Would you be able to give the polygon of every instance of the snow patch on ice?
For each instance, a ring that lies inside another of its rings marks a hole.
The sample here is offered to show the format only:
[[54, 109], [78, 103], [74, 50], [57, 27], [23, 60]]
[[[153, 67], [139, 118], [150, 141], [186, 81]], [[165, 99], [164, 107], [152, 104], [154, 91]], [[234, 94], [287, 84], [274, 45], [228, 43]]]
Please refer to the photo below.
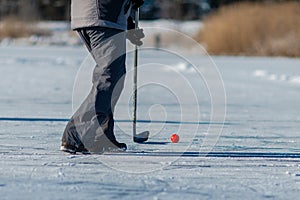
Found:
[[180, 62], [176, 64], [171, 66], [172, 67], [165, 68], [166, 71], [173, 71], [173, 70], [177, 72], [188, 73], [194, 73], [195, 71], [195, 70], [191, 64], [182, 62]]
[[[167, 20], [161, 19], [163, 20], [144, 21], [140, 21], [141, 27], [157, 28], [161, 28], [161, 27], [169, 29], [178, 30], [176, 31], [182, 32], [186, 34], [191, 36], [195, 36], [198, 32], [203, 26], [203, 23], [199, 21], [181, 21], [171, 20]], [[154, 33], [159, 29], [153, 29], [153, 33]]]
[[81, 58], [79, 59], [70, 58], [62, 57], [53, 58], [49, 57], [39, 58], [41, 57], [30, 57], [32, 58], [26, 57], [17, 57], [13, 58], [11, 57], [7, 57], [5, 58], [1, 58], [0, 63], [0, 64], [7, 65], [11, 65], [26, 64], [34, 66], [42, 66], [46, 65], [59, 66], [66, 66], [64, 65], [71, 66], [75, 66], [80, 64], [81, 62]]
[[254, 77], [260, 78], [264, 80], [275, 81], [288, 83], [294, 85], [299, 85], [300, 87], [300, 75], [295, 75], [281, 74], [277, 74], [269, 72], [265, 70], [256, 70], [252, 73]]
[[267, 75], [267, 71], [263, 70], [256, 70], [253, 72], [253, 76], [258, 77], [265, 77]]
[[279, 77], [275, 74], [270, 74], [268, 77], [269, 81], [270, 80], [276, 81], [278, 78]]
[[284, 74], [279, 76], [279, 81], [288, 81], [289, 80], [289, 76]]
[[300, 85], [300, 76], [293, 76], [295, 77], [291, 77], [289, 81], [290, 83]]

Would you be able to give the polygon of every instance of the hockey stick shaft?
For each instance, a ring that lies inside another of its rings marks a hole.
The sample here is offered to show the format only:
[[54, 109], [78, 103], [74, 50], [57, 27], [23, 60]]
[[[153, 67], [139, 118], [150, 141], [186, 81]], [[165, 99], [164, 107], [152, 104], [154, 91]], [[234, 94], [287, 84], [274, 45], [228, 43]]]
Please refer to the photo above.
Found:
[[[133, 88], [134, 92], [133, 99], [133, 104], [134, 108], [133, 113], [133, 138], [135, 138], [137, 134], [136, 130], [137, 116], [137, 75], [138, 57], [138, 47], [139, 46], [135, 45], [134, 56], [134, 67], [133, 84]], [[135, 28], [138, 29], [139, 15], [139, 9], [137, 9], [135, 13]]]

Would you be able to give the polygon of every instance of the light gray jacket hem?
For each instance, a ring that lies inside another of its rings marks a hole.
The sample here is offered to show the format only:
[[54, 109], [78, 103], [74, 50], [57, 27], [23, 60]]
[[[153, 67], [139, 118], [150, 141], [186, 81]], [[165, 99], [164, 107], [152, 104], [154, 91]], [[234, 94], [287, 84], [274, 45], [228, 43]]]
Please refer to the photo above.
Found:
[[96, 21], [94, 20], [90, 21], [92, 20], [80, 19], [75, 19], [77, 20], [72, 20], [71, 24], [71, 28], [74, 30], [79, 28], [90, 27], [105, 27], [109, 28], [118, 29], [123, 31], [127, 30], [127, 24], [119, 24], [103, 20], [100, 20], [100, 19]]

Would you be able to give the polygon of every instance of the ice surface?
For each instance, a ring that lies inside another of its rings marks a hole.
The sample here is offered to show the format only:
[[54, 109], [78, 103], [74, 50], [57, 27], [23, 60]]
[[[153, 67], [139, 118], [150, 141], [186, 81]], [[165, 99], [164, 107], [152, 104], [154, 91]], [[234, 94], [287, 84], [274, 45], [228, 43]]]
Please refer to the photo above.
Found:
[[[60, 139], [66, 123], [60, 122], [4, 121], [0, 119], [0, 199], [218, 199], [296, 199], [300, 196], [299, 174], [300, 158], [274, 158], [186, 157], [149, 157], [141, 155], [134, 156], [82, 155], [69, 155], [59, 151]], [[212, 57], [218, 67], [223, 78], [227, 97], [227, 115], [223, 131], [213, 149], [214, 152], [223, 152], [300, 153], [299, 114], [300, 106], [299, 80], [300, 72], [300, 59], [274, 58]], [[192, 86], [198, 101], [197, 105], [193, 104], [188, 90], [183, 89], [175, 95], [167, 88], [150, 85], [139, 90], [139, 118], [147, 120], [165, 120], [182, 121], [181, 109], [190, 114], [200, 109], [200, 117], [192, 114], [184, 116], [184, 121], [202, 122], [198, 124], [189, 124], [139, 123], [138, 130], [151, 130], [150, 144], [133, 144], [131, 136], [131, 123], [127, 121], [116, 121], [116, 133], [118, 140], [126, 142], [131, 150], [160, 152], [165, 151], [177, 152], [186, 150], [197, 152], [206, 137], [211, 115], [211, 101], [205, 83], [192, 67], [181, 59], [159, 53], [141, 52], [140, 63], [145, 66], [140, 69], [139, 84], [147, 80], [163, 81], [177, 92], [177, 88]], [[32, 117], [66, 119], [72, 114], [72, 91], [76, 75], [80, 65], [88, 53], [83, 48], [10, 46], [0, 48], [0, 117]], [[124, 93], [116, 109], [116, 119], [121, 120], [130, 120], [132, 109], [130, 99], [131, 77], [132, 55], [128, 55], [128, 76]], [[169, 136], [180, 131], [180, 142], [176, 144], [169, 143]], [[187, 56], [190, 60], [203, 66], [198, 56]], [[176, 96], [181, 95], [188, 97], [180, 99], [185, 103], [181, 105]], [[162, 64], [150, 64], [153, 61]]]

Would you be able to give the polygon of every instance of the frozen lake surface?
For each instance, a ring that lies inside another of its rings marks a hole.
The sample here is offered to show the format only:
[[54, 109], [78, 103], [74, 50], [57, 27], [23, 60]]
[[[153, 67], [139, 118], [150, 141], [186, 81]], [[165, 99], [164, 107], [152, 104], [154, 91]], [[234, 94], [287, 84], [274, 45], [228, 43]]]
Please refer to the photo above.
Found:
[[[142, 131], [146, 129], [151, 131], [149, 142], [145, 144], [133, 144], [131, 137], [132, 128], [130, 123], [132, 109], [130, 96], [132, 55], [128, 55], [128, 75], [124, 92], [116, 108], [116, 133], [118, 140], [127, 143], [130, 151], [139, 151], [155, 152], [151, 155], [142, 154], [96, 155], [69, 155], [59, 151], [60, 141], [67, 119], [72, 115], [72, 102], [74, 82], [88, 89], [89, 80], [85, 77], [76, 76], [80, 66], [87, 54], [84, 48], [50, 47], [0, 47], [0, 194], [2, 199], [153, 199], [297, 199], [300, 194], [300, 92], [300, 59], [278, 58], [213, 57], [223, 79], [226, 92], [226, 119], [223, 126], [222, 121], [211, 121], [212, 101], [205, 82], [193, 68], [183, 60], [174, 56], [151, 50], [140, 53], [140, 62], [144, 67], [140, 68], [139, 83], [146, 86], [139, 89], [139, 119], [143, 120], [137, 128]], [[203, 145], [208, 135], [207, 131], [210, 124], [223, 129], [220, 135], [216, 135], [209, 144]], [[206, 68], [197, 56], [189, 55], [185, 57], [200, 66], [205, 75]], [[182, 139], [176, 144], [170, 143], [169, 137], [174, 133], [178, 133]], [[197, 156], [191, 156], [201, 152], [201, 147], [211, 150], [212, 154]], [[192, 88], [196, 102], [190, 96], [188, 87]], [[183, 157], [178, 153], [184, 151], [191, 152]], [[214, 81], [215, 76], [208, 76]], [[149, 85], [145, 80], [153, 82]], [[175, 156], [170, 154], [178, 152]]]

